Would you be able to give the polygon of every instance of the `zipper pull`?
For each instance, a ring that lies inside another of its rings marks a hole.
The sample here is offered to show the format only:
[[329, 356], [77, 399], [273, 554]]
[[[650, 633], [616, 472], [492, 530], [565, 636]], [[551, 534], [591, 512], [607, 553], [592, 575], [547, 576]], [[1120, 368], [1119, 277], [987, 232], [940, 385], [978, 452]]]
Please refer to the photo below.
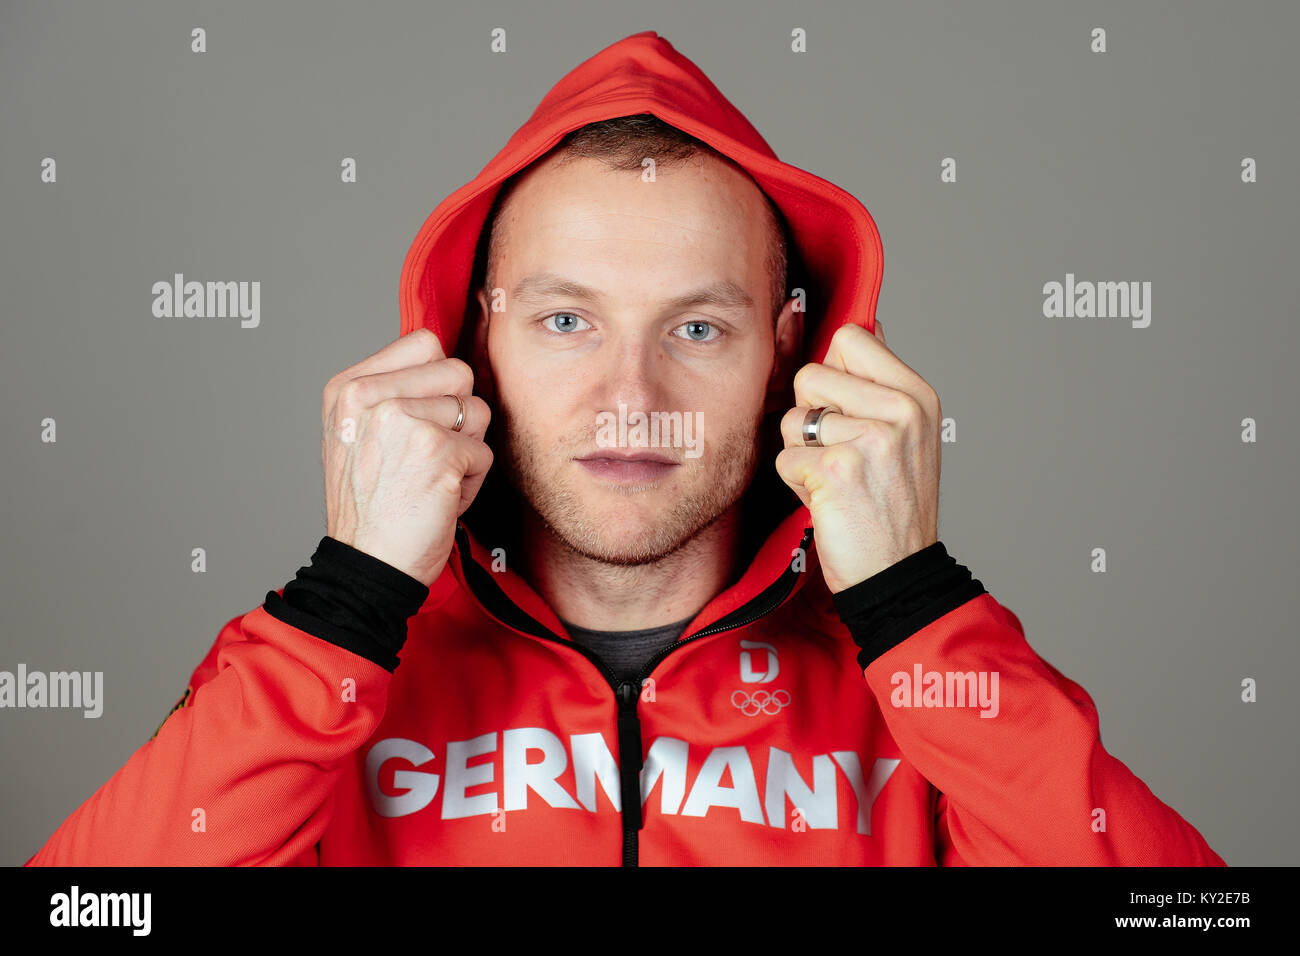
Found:
[[619, 693], [620, 710], [634, 709], [634, 705], [632, 699], [634, 695], [634, 686], [631, 682], [625, 681], [619, 685], [618, 691]]
[[618, 726], [619, 760], [621, 787], [621, 800], [626, 831], [629, 823], [635, 823], [633, 829], [640, 830], [643, 826], [640, 789], [640, 773], [643, 767], [643, 757], [640, 722], [636, 713], [637, 689], [633, 683], [625, 681], [619, 685], [618, 692], [619, 705]]

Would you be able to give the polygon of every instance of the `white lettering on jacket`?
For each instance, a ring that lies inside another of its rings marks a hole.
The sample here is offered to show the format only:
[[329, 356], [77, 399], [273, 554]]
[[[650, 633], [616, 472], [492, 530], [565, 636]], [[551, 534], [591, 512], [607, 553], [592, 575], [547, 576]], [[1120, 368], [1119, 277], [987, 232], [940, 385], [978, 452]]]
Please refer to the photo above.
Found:
[[[452, 819], [491, 814], [499, 810], [525, 810], [540, 803], [554, 808], [598, 810], [596, 787], [600, 786], [615, 811], [622, 811], [618, 765], [600, 733], [572, 734], [567, 743], [546, 728], [524, 727], [448, 743], [445, 768], [438, 774], [435, 753], [419, 742], [403, 738], [385, 738], [371, 746], [365, 760], [366, 787], [373, 810], [382, 817], [404, 816], [426, 809], [442, 790], [441, 819]], [[644, 806], [658, 787], [660, 814], [704, 817], [715, 807], [736, 809], [742, 821], [779, 828], [788, 826], [787, 802], [800, 809], [809, 829], [838, 829], [840, 825], [836, 769], [843, 775], [854, 795], [857, 811], [851, 818], [858, 834], [870, 835], [871, 810], [879, 794], [899, 764], [899, 759], [876, 758], [867, 777], [859, 754], [847, 750], [812, 756], [812, 782], [805, 780], [795, 766], [792, 753], [770, 746], [764, 781], [759, 779], [746, 746], [711, 747], [688, 792], [689, 743], [679, 739], [659, 736], [648, 747], [640, 777], [641, 800]], [[557, 780], [567, 768], [572, 754], [576, 799]], [[380, 774], [392, 760], [406, 765], [393, 768], [391, 795], [380, 786]], [[494, 780], [495, 761], [469, 761], [500, 750], [502, 779]], [[492, 791], [468, 795], [467, 790], [492, 784]], [[721, 784], [729, 772], [731, 786]]]

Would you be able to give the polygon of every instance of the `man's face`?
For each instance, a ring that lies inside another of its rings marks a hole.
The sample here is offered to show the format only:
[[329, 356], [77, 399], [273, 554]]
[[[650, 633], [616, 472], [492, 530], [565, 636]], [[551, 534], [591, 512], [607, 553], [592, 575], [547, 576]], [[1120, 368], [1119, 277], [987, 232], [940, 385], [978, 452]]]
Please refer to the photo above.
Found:
[[499, 252], [492, 280], [502, 312], [481, 291], [476, 383], [490, 369], [495, 432], [499, 435], [497, 464], [554, 535], [578, 553], [609, 564], [632, 565], [655, 561], [676, 550], [729, 509], [745, 491], [758, 465], [759, 428], [771, 388], [779, 394], [778, 354], [792, 349], [798, 331], [788, 302], [774, 336], [767, 252], [766, 200], [750, 179], [713, 157], [698, 156], [685, 165], [657, 169], [655, 181], [646, 183], [637, 172], [611, 170], [598, 159], [546, 160], [527, 172], [508, 199], [498, 225]]

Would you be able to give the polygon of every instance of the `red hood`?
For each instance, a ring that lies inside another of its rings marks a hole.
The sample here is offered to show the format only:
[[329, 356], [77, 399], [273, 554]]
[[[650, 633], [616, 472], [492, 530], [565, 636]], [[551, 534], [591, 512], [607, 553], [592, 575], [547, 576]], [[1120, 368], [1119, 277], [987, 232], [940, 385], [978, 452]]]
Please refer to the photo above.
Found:
[[[708, 144], [744, 168], [781, 210], [789, 225], [792, 242], [790, 287], [806, 289], [805, 362], [823, 360], [835, 329], [851, 321], [873, 331], [883, 268], [882, 240], [867, 209], [848, 192], [812, 174], [780, 161], [759, 133], [696, 66], [654, 31], [643, 31], [612, 44], [572, 70], [549, 91], [528, 120], [472, 181], [452, 193], [428, 216], [409, 249], [401, 272], [399, 295], [402, 335], [426, 325], [437, 334], [447, 355], [455, 354], [468, 308], [475, 307], [469, 291], [477, 246], [492, 202], [502, 181], [548, 152], [567, 133], [588, 123], [630, 114], [650, 113]], [[811, 521], [809, 513], [785, 487], [787, 497], [771, 505], [789, 514], [767, 538], [741, 580], [712, 601], [686, 630], [685, 637], [745, 603], [781, 575]], [[564, 633], [552, 610], [515, 574], [493, 575], [511, 600], [556, 633]], [[477, 540], [470, 543], [481, 564], [490, 565], [491, 557]], [[479, 511], [488, 483], [465, 517]], [[450, 563], [463, 583], [458, 554]]]

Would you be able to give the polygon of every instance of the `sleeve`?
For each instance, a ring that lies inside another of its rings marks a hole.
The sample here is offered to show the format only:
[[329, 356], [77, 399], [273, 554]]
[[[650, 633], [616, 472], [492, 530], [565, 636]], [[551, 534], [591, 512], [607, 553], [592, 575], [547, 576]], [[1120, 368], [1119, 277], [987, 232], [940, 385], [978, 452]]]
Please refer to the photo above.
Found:
[[1102, 746], [1096, 705], [1084, 689], [1037, 655], [1026, 641], [1022, 624], [937, 542], [833, 597], [835, 607], [860, 649], [858, 661], [900, 751], [938, 791], [935, 827], [937, 861], [942, 865], [1226, 866], [1199, 833]]
[[334, 786], [348, 758], [370, 737], [383, 715], [409, 617], [420, 609], [430, 589], [387, 563], [326, 536], [293, 582], [266, 595], [265, 604], [227, 623], [191, 677], [185, 692], [156, 732], [121, 769], [78, 808], [25, 865], [37, 866], [318, 865], [320, 839], [330, 820]]

